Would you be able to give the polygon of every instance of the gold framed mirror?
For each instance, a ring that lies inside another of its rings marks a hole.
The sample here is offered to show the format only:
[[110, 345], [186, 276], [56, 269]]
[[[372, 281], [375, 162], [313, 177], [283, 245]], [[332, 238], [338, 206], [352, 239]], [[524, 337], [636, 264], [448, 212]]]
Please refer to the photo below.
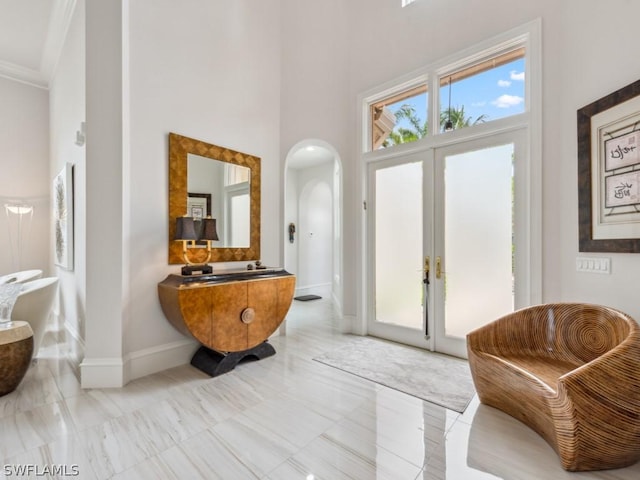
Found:
[[[261, 158], [173, 133], [169, 133], [169, 215], [168, 238], [168, 264], [183, 264], [184, 260], [181, 242], [175, 241], [176, 219], [182, 216], [210, 215], [217, 219], [219, 241], [214, 242], [210, 262], [252, 261], [260, 259], [260, 236], [261, 174], [260, 170]], [[200, 245], [189, 247], [189, 260], [195, 263], [205, 261], [208, 251]], [[198, 198], [209, 198], [209, 206], [204, 211], [196, 202]]]

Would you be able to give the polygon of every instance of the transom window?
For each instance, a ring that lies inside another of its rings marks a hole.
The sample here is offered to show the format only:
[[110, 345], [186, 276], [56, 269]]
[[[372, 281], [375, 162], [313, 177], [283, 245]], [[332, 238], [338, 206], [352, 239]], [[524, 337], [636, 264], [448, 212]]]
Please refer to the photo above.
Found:
[[525, 48], [519, 48], [440, 76], [440, 124], [442, 132], [452, 129], [458, 129], [525, 112]]
[[[444, 134], [451, 130], [456, 130], [522, 113], [527, 110], [525, 91], [525, 48], [519, 45], [507, 50], [459, 62], [455, 66], [425, 75], [418, 80], [382, 94], [377, 98], [368, 101], [369, 150], [376, 150], [419, 140], [431, 134]], [[439, 87], [438, 95], [434, 99], [432, 108], [439, 112], [438, 116], [429, 116], [429, 85], [433, 85], [428, 78], [435, 78], [435, 87]], [[429, 125], [429, 118], [434, 118], [435, 125]]]
[[372, 149], [385, 148], [394, 145], [416, 141], [428, 134], [428, 124], [426, 119], [428, 98], [427, 83], [423, 83], [400, 91], [370, 105], [370, 111], [372, 130]]

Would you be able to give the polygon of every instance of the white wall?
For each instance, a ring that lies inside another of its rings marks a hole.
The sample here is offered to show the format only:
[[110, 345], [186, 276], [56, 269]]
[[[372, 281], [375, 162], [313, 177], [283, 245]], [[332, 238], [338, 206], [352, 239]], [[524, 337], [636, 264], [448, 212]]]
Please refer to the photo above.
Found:
[[[0, 274], [6, 274], [14, 271], [37, 268], [49, 273], [49, 184], [48, 158], [49, 154], [49, 136], [48, 91], [0, 77], [0, 173], [0, 245]], [[21, 260], [19, 266], [17, 260], [17, 223], [14, 218], [7, 219], [4, 203], [22, 202], [32, 204], [35, 208], [31, 222], [23, 220], [21, 255]]]
[[[356, 98], [349, 95], [349, 42], [351, 1], [339, 0], [282, 0], [282, 86], [281, 119], [281, 172], [283, 176], [286, 154], [299, 142], [314, 138], [330, 145], [342, 162], [344, 187], [342, 236], [339, 240], [342, 244], [344, 258], [354, 259], [358, 255], [357, 224], [353, 219], [360, 216], [360, 201], [353, 196], [356, 191], [352, 187], [358, 183], [356, 176], [352, 145], [354, 141], [355, 118], [352, 114]], [[348, 262], [341, 281], [344, 288], [343, 297], [336, 295], [346, 317], [353, 317], [356, 313], [356, 291], [357, 273], [354, 262]], [[284, 236], [289, 220], [285, 218], [286, 224], [282, 229]]]
[[[85, 147], [75, 144], [76, 132], [81, 130], [81, 123], [85, 121], [85, 0], [78, 0], [56, 70], [50, 84], [50, 141], [51, 155], [49, 163], [48, 175], [51, 182], [66, 163], [74, 164], [74, 267], [71, 272], [52, 264], [52, 269], [59, 278], [59, 317], [71, 334], [79, 340], [84, 341], [85, 330], [86, 234], [86, 182]], [[78, 362], [82, 357], [83, 351], [77, 351], [72, 354]], [[48, 249], [53, 249], [50, 242]]]
[[562, 57], [562, 64], [558, 66], [558, 74], [547, 77], [549, 83], [559, 83], [561, 89], [559, 97], [548, 99], [548, 116], [556, 116], [551, 127], [558, 130], [557, 141], [548, 146], [548, 168], [552, 170], [545, 176], [548, 201], [545, 206], [545, 214], [554, 224], [546, 236], [546, 260], [551, 267], [545, 278], [552, 282], [554, 291], [559, 290], [561, 299], [601, 303], [622, 309], [640, 321], [640, 304], [637, 299], [640, 280], [640, 254], [591, 253], [579, 255], [611, 258], [611, 275], [603, 275], [575, 272], [575, 258], [578, 254], [577, 153], [576, 111], [582, 107], [640, 78], [640, 64], [633, 59], [625, 45], [633, 45], [637, 40], [636, 18], [640, 15], [640, 3], [627, 0], [616, 0], [603, 3], [593, 1], [585, 3], [578, 0], [569, 0], [563, 3], [562, 17], [557, 21], [562, 24], [561, 49], [552, 58]]
[[[129, 147], [130, 163], [126, 172], [130, 182], [127, 237], [129, 248], [127, 311], [123, 335], [126, 353], [135, 357], [182, 342], [186, 339], [170, 325], [160, 310], [156, 285], [171, 273], [178, 273], [180, 265], [167, 265], [168, 199], [168, 133], [173, 132], [262, 157], [262, 222], [261, 243], [262, 261], [268, 265], [280, 265], [281, 214], [277, 194], [281, 191], [280, 156], [280, 20], [279, 1], [222, 0], [217, 2], [158, 0], [136, 0], [130, 2], [130, 143]], [[183, 363], [190, 358], [184, 354]]]

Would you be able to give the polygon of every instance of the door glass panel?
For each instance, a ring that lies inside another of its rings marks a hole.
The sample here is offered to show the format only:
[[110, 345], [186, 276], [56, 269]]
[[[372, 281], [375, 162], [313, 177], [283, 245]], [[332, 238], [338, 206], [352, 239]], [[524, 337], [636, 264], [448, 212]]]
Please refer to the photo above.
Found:
[[445, 280], [444, 290], [445, 308], [445, 335], [463, 338], [471, 331], [513, 310], [514, 303], [513, 238], [513, 207], [514, 191], [513, 174], [514, 144], [509, 144], [445, 157], [445, 225], [445, 258], [443, 265]]
[[422, 162], [414, 162], [376, 170], [375, 185], [375, 306], [376, 321], [418, 329], [423, 326], [422, 311], [423, 288], [421, 267], [423, 251], [422, 228], [423, 203], [422, 196]]

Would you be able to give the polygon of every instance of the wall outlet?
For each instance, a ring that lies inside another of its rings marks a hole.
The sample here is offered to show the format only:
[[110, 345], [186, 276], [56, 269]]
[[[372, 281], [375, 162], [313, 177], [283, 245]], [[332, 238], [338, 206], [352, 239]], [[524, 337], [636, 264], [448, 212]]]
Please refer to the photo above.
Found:
[[607, 274], [611, 274], [611, 259], [604, 257], [576, 257], [576, 271], [581, 272]]

